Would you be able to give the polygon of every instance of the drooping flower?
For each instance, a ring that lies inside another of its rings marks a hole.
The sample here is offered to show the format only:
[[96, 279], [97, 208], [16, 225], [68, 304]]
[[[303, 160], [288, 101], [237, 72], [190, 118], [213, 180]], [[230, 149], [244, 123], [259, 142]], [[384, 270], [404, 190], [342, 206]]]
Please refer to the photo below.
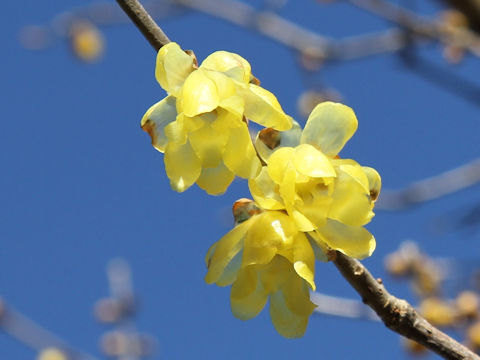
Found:
[[154, 105], [145, 113], [141, 123], [143, 129], [150, 134], [153, 146], [165, 155], [164, 159], [166, 171], [173, 189], [181, 193], [196, 183], [209, 194], [220, 194], [225, 192], [235, 175], [245, 178], [253, 178], [260, 172], [261, 165], [251, 140], [247, 125], [247, 118], [263, 126], [273, 128], [280, 131], [289, 129], [292, 125], [292, 119], [283, 112], [282, 108], [273, 94], [255, 84], [250, 65], [245, 59], [236, 54], [223, 51], [218, 51], [207, 57], [198, 68], [194, 57], [186, 53], [175, 43], [169, 43], [158, 51], [155, 75], [161, 87], [167, 91], [168, 96]]
[[285, 210], [291, 216], [299, 230], [308, 233], [320, 246], [338, 250], [352, 257], [363, 258], [371, 255], [375, 248], [375, 238], [362, 226], [369, 222], [374, 215], [373, 211], [374, 203], [380, 191], [381, 181], [380, 177], [374, 169], [361, 166], [353, 160], [339, 158], [338, 154], [356, 130], [358, 125], [356, 117], [352, 109], [344, 105], [330, 102], [325, 102], [318, 105], [312, 112], [303, 131], [296, 123], [291, 130], [282, 133], [271, 129], [263, 129], [256, 141], [257, 150], [267, 164], [256, 178], [249, 180], [250, 190], [255, 200], [261, 208], [269, 210]]
[[244, 220], [211, 247], [206, 256], [208, 272], [205, 278], [207, 283], [215, 283], [220, 286], [232, 285], [231, 292], [231, 306], [233, 314], [239, 319], [246, 320], [256, 317], [270, 299], [270, 314], [276, 330], [285, 337], [294, 338], [303, 336], [310, 316], [315, 306], [310, 300], [309, 289], [315, 290], [314, 275], [314, 267], [315, 255], [311, 245], [305, 234], [299, 231], [291, 217], [280, 211], [262, 211], [250, 202], [240, 204], [245, 211], [237, 216], [237, 220]]

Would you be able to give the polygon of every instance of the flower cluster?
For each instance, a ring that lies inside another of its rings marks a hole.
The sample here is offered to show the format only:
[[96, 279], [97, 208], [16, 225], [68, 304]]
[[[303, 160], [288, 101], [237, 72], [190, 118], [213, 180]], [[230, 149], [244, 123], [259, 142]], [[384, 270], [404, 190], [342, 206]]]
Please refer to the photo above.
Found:
[[[195, 183], [211, 195], [225, 192], [235, 175], [248, 179], [250, 191], [254, 200], [243, 199], [234, 204], [235, 227], [211, 247], [206, 256], [207, 271], [206, 282], [224, 286], [231, 285], [231, 306], [234, 316], [245, 320], [255, 317], [264, 307], [268, 300], [273, 324], [281, 335], [291, 338], [303, 336], [315, 305], [310, 300], [309, 290], [315, 291], [315, 260], [328, 261], [328, 252], [334, 250], [359, 259], [370, 256], [375, 248], [375, 238], [363, 227], [374, 216], [373, 208], [381, 187], [380, 175], [372, 168], [362, 166], [353, 160], [340, 158], [338, 154], [357, 129], [358, 123], [353, 110], [345, 105], [329, 102], [320, 103], [311, 113], [303, 130], [299, 125], [283, 112], [274, 95], [257, 85], [247, 61], [238, 55], [222, 51], [213, 53], [198, 67], [195, 58], [173, 42], [160, 49], [157, 58], [156, 77], [161, 86], [169, 93], [167, 97], [149, 109], [142, 119], [142, 128], [150, 134], [154, 147], [165, 154], [165, 167], [173, 189], [182, 192]], [[264, 126], [253, 145], [248, 128], [249, 119]]]
[[175, 43], [169, 43], [158, 51], [155, 75], [161, 87], [167, 91], [168, 96], [151, 107], [144, 116], [141, 123], [143, 129], [150, 134], [153, 146], [158, 150], [165, 153], [165, 168], [173, 189], [181, 193], [196, 183], [208, 193], [216, 195], [224, 193], [236, 175], [245, 178], [255, 177], [260, 170], [261, 165], [251, 140], [246, 118], [259, 124], [279, 130], [289, 130], [293, 124], [291, 118], [285, 114], [274, 95], [256, 84], [249, 63], [239, 55], [220, 50], [207, 57], [198, 68], [194, 56], [185, 52]]

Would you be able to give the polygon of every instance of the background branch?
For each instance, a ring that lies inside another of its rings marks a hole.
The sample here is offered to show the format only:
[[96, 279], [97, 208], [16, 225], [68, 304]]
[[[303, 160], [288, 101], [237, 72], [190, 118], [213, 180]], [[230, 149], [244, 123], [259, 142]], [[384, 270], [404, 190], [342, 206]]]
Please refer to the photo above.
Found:
[[480, 357], [450, 337], [433, 326], [416, 312], [414, 308], [406, 301], [395, 297], [388, 292], [383, 285], [381, 279], [375, 279], [365, 267], [360, 262], [345, 255], [337, 251], [334, 263], [344, 277], [360, 295], [364, 303], [371, 307], [377, 314], [388, 328], [402, 335], [419, 343], [443, 357], [447, 359], [480, 359]]

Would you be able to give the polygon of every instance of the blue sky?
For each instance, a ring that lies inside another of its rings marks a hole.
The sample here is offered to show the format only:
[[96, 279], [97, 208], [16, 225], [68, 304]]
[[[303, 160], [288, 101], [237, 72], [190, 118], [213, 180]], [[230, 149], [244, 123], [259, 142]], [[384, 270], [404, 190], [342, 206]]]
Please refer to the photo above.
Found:
[[[404, 359], [398, 336], [380, 324], [316, 315], [312, 316], [305, 338], [287, 341], [274, 331], [266, 310], [255, 320], [243, 322], [232, 317], [229, 307], [229, 289], [208, 285], [203, 280], [206, 271], [203, 258], [208, 248], [231, 228], [230, 207], [235, 200], [249, 195], [245, 180], [236, 180], [223, 197], [210, 197], [195, 187], [180, 195], [170, 190], [161, 155], [151, 147], [148, 135], [138, 125], [145, 109], [166, 95], [154, 79], [155, 52], [131, 24], [103, 28], [107, 49], [101, 62], [88, 66], [73, 57], [65, 41], [44, 51], [33, 52], [20, 47], [17, 34], [24, 25], [48, 23], [55, 15], [86, 2], [67, 0], [60, 2], [17, 1], [4, 3], [0, 36], [3, 46], [1, 74], [2, 80], [0, 162], [3, 173], [0, 179], [0, 295], [10, 304], [73, 345], [99, 357], [98, 338], [108, 329], [96, 323], [91, 311], [95, 301], [108, 295], [105, 267], [110, 258], [123, 257], [132, 267], [135, 289], [142, 302], [137, 324], [140, 331], [155, 335], [159, 344], [158, 359], [261, 359], [320, 358], [327, 359]], [[398, 56], [390, 54], [326, 65], [314, 78], [342, 93], [343, 102], [355, 109], [360, 127], [341, 155], [377, 169], [382, 176], [384, 189], [395, 189], [468, 162], [479, 156], [480, 115], [478, 106], [435, 85], [405, 68]], [[306, 89], [304, 79], [313, 77], [300, 72], [295, 52], [262, 36], [208, 16], [191, 13], [162, 20], [160, 24], [171, 39], [188, 49], [193, 49], [200, 60], [217, 49], [239, 53], [248, 60], [263, 86], [276, 94], [285, 111], [303, 123], [296, 109], [297, 98]], [[429, 255], [475, 261], [478, 257], [478, 235], [458, 231], [439, 235], [431, 230], [432, 220], [478, 200], [478, 188], [473, 188], [399, 214], [380, 211], [368, 227], [377, 238], [377, 251], [364, 263], [377, 276], [384, 277], [387, 287], [397, 296], [414, 299], [407, 287], [386, 277], [382, 258], [406, 239], [414, 239]], [[390, 24], [343, 3], [323, 5], [314, 1], [289, 1], [280, 14], [312, 30], [337, 38], [389, 28]], [[461, 64], [451, 67], [441, 58], [442, 48], [437, 44], [417, 49], [421, 56], [474, 82], [480, 69], [479, 59], [468, 55]], [[326, 294], [358, 298], [331, 264], [317, 264], [316, 287]], [[36, 354], [0, 332], [0, 359], [32, 359]], [[422, 3], [421, 13], [432, 14], [440, 9]], [[261, 1], [248, 1], [257, 7]]]

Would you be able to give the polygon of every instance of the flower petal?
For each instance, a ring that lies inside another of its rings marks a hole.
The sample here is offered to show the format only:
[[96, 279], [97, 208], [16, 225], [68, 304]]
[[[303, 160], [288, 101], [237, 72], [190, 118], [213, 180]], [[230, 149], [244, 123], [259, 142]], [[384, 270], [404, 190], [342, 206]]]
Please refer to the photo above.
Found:
[[217, 51], [208, 56], [202, 63], [200, 67], [206, 69], [217, 71], [223, 73], [229, 77], [235, 80], [246, 84], [249, 82], [251, 73], [251, 67], [247, 60], [237, 54], [224, 51]]
[[176, 108], [176, 99], [172, 96], [167, 96], [167, 97], [150, 107], [142, 118], [141, 123], [141, 128], [150, 135], [153, 146], [159, 151], [163, 153], [165, 149], [168, 139], [165, 134], [165, 126], [174, 121], [175, 121], [177, 115]]
[[293, 251], [294, 260], [293, 262], [294, 268], [297, 274], [307, 282], [314, 292], [316, 288], [314, 281], [315, 265], [315, 256], [312, 248], [309, 242], [306, 237], [303, 233], [298, 233], [293, 242], [294, 246]]
[[362, 226], [369, 222], [374, 215], [372, 211], [373, 206], [368, 187], [368, 179], [360, 166], [344, 165], [337, 168], [337, 178], [334, 185], [334, 190], [332, 196], [333, 201], [328, 213], [328, 217], [349, 225], [356, 226]]
[[261, 165], [253, 146], [247, 126], [244, 122], [238, 126], [230, 129], [229, 139], [226, 145], [225, 151], [223, 155], [223, 160], [226, 166], [236, 175], [245, 178], [252, 178], [256, 177], [261, 169]]
[[302, 134], [301, 143], [313, 145], [327, 155], [333, 157], [338, 154], [345, 144], [352, 136], [355, 132], [358, 126], [358, 122], [356, 118], [355, 114], [351, 108], [342, 104], [330, 102], [323, 102], [315, 107], [308, 119]]
[[184, 191], [194, 184], [200, 175], [201, 171], [201, 164], [200, 160], [196, 155], [189, 143], [180, 144], [169, 142], [165, 150], [164, 160], [166, 173], [170, 180], [171, 186], [173, 190], [180, 192]]
[[212, 168], [203, 168], [200, 177], [196, 180], [197, 185], [211, 195], [220, 195], [224, 193], [235, 177], [233, 173], [225, 166], [223, 162], [220, 162], [216, 167]]
[[268, 174], [268, 171], [266, 167], [262, 167], [259, 175], [255, 178], [248, 181], [250, 191], [255, 201], [261, 208], [269, 210], [280, 210], [285, 208], [283, 201], [278, 191], [278, 187], [273, 181]]
[[220, 99], [215, 82], [205, 75], [204, 71], [198, 70], [190, 74], [186, 80], [181, 90], [181, 97], [177, 103], [177, 112], [183, 112], [186, 116], [193, 117], [199, 114], [212, 111], [218, 107]]
[[205, 259], [208, 269], [208, 271], [205, 277], [205, 281], [210, 284], [217, 282], [224, 273], [225, 269], [235, 256], [242, 251], [245, 234], [253, 223], [248, 221], [248, 220], [236, 226], [211, 247]]
[[376, 201], [380, 193], [381, 187], [381, 178], [378, 172], [374, 169], [370, 167], [362, 167], [363, 170], [368, 179], [370, 195], [372, 201]]
[[271, 178], [275, 183], [280, 184], [282, 183], [286, 172], [288, 168], [293, 168], [291, 161], [294, 155], [294, 149], [289, 147], [285, 147], [279, 149], [272, 154], [269, 159], [268, 164], [268, 173]]
[[194, 71], [194, 59], [182, 50], [179, 45], [173, 42], [170, 42], [162, 47], [157, 54], [155, 76], [160, 85], [164, 89], [170, 94], [177, 96], [178, 93], [185, 80], [192, 71]]
[[336, 175], [335, 171], [333, 167], [330, 162], [329, 158], [310, 144], [301, 144], [295, 148], [295, 152], [293, 158], [293, 163], [296, 169], [302, 174], [311, 177], [335, 177]]
[[288, 130], [292, 127], [292, 118], [284, 113], [275, 96], [270, 92], [254, 84], [249, 84], [249, 85], [239, 89], [240, 92], [245, 100], [245, 116], [255, 122], [265, 127], [271, 127], [277, 130], [283, 131]]
[[273, 325], [278, 332], [283, 336], [287, 338], [298, 338], [303, 336], [306, 330], [309, 317], [316, 306], [310, 300], [308, 288], [305, 281], [299, 278], [296, 274], [292, 274], [285, 283], [280, 290], [273, 293], [270, 298], [270, 313]]
[[[376, 244], [375, 239], [369, 231], [360, 226], [351, 226], [329, 219], [324, 227], [317, 229], [317, 233], [322, 241], [326, 243], [332, 249], [340, 251], [349, 256], [359, 259], [365, 258], [371, 255], [375, 249]], [[317, 241], [319, 239], [314, 237]]]
[[217, 167], [222, 162], [222, 158], [228, 139], [228, 133], [216, 131], [213, 127], [206, 123], [205, 125], [189, 134], [189, 140], [192, 147], [202, 163], [202, 167]]
[[254, 265], [241, 269], [238, 273], [236, 281], [233, 284], [231, 290], [231, 309], [234, 316], [242, 320], [247, 320], [256, 317], [264, 307], [266, 303], [268, 296], [259, 278], [259, 274], [258, 270], [262, 267], [255, 265]]

